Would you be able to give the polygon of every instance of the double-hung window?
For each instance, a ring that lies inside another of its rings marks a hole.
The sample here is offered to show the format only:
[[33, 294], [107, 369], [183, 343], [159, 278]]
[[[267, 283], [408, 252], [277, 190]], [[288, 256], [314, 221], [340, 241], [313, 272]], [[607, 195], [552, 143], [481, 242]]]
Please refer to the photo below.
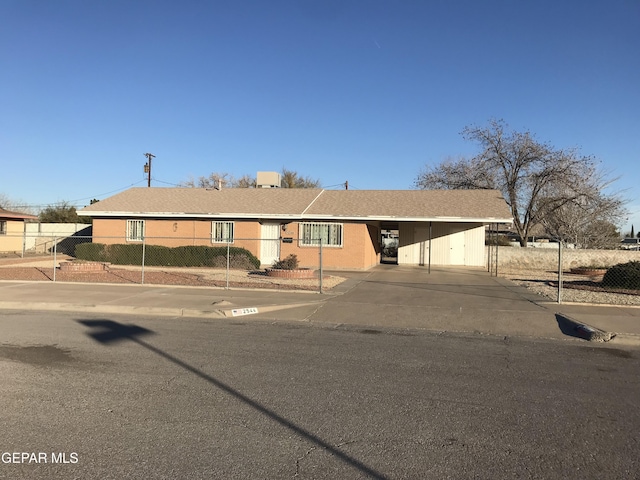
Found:
[[127, 220], [127, 224], [126, 229], [127, 229], [126, 234], [127, 241], [131, 241], [140, 242], [144, 240], [144, 228], [145, 224], [144, 220]]
[[0, 221], [0, 235], [6, 235], [7, 233], [7, 222], [5, 221]]
[[322, 243], [322, 246], [339, 247], [343, 247], [343, 224], [337, 223], [320, 223], [306, 222], [300, 224], [300, 232], [299, 234], [301, 246], [318, 246]]
[[234, 237], [234, 222], [230, 221], [213, 221], [212, 224], [211, 239], [212, 243], [233, 243]]

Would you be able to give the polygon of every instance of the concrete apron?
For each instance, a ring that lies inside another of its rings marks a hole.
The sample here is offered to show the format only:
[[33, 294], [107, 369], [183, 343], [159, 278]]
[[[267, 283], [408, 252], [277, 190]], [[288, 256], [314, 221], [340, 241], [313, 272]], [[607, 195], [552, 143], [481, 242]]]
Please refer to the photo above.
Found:
[[431, 273], [424, 267], [381, 265], [370, 271], [342, 295], [330, 299], [316, 312], [307, 319], [313, 322], [385, 327], [390, 328], [416, 328], [437, 331], [473, 332], [500, 335], [545, 337], [550, 338], [569, 338], [560, 330], [554, 310], [541, 305], [535, 302], [542, 299], [504, 279], [490, 276], [484, 269], [454, 268], [431, 268]]

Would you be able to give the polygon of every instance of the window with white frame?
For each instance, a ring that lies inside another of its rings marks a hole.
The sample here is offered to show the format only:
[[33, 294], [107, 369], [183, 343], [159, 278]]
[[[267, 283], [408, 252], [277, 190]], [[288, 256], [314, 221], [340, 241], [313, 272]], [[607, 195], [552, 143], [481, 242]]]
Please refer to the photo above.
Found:
[[127, 220], [127, 224], [126, 229], [127, 227], [126, 235], [127, 241], [144, 241], [144, 228], [145, 224], [144, 220]]
[[233, 243], [234, 239], [234, 222], [230, 221], [212, 221], [212, 231], [211, 235], [212, 239], [212, 243]]
[[7, 222], [5, 221], [0, 221], [0, 235], [6, 235], [7, 233]]
[[321, 242], [323, 246], [339, 247], [343, 247], [343, 224], [337, 223], [318, 223], [306, 222], [300, 224], [300, 232], [299, 234], [301, 246], [318, 246]]

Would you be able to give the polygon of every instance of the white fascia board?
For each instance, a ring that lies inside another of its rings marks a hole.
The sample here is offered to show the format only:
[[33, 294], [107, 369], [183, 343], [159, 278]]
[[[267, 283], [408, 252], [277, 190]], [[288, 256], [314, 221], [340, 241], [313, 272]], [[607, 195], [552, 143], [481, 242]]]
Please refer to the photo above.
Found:
[[304, 221], [314, 221], [318, 220], [329, 221], [382, 221], [405, 222], [425, 222], [454, 223], [513, 223], [513, 218], [483, 217], [409, 217], [387, 216], [343, 216], [317, 215], [310, 216], [306, 215], [301, 219]]
[[343, 216], [321, 215], [279, 214], [273, 214], [255, 213], [251, 214], [225, 213], [196, 213], [174, 212], [125, 212], [103, 211], [92, 211], [90, 212], [78, 212], [79, 216], [122, 218], [174, 218], [178, 217], [211, 219], [212, 218], [258, 219], [273, 220], [302, 221], [329, 221], [333, 222], [340, 221], [383, 221], [406, 222], [430, 222], [469, 223], [513, 223], [513, 218], [483, 217], [406, 217], [374, 215], [370, 216]]
[[249, 214], [227, 213], [196, 213], [174, 212], [122, 212], [106, 211], [104, 212], [92, 211], [90, 212], [78, 212], [78, 215], [103, 218], [108, 217], [145, 218], [170, 218], [183, 217], [187, 219], [198, 218], [227, 218], [250, 219], [284, 219], [288, 220], [295, 219], [299, 219], [301, 215], [281, 214]]

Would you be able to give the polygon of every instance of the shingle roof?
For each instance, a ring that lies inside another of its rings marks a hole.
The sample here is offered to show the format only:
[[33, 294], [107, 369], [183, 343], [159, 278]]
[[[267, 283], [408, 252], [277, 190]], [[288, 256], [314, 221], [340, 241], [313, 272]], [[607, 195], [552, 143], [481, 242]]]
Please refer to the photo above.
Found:
[[488, 220], [511, 222], [510, 211], [500, 192], [493, 190], [332, 190], [310, 189], [255, 189], [233, 188], [218, 190], [194, 188], [155, 188], [132, 188], [80, 210], [78, 214], [94, 217], [174, 217], [178, 216], [224, 218], [275, 218], [298, 219], [401, 220], [435, 220], [456, 219], [468, 221]]
[[5, 219], [28, 220], [33, 220], [39, 218], [33, 215], [16, 212], [9, 211], [4, 209], [0, 207], [0, 218]]

